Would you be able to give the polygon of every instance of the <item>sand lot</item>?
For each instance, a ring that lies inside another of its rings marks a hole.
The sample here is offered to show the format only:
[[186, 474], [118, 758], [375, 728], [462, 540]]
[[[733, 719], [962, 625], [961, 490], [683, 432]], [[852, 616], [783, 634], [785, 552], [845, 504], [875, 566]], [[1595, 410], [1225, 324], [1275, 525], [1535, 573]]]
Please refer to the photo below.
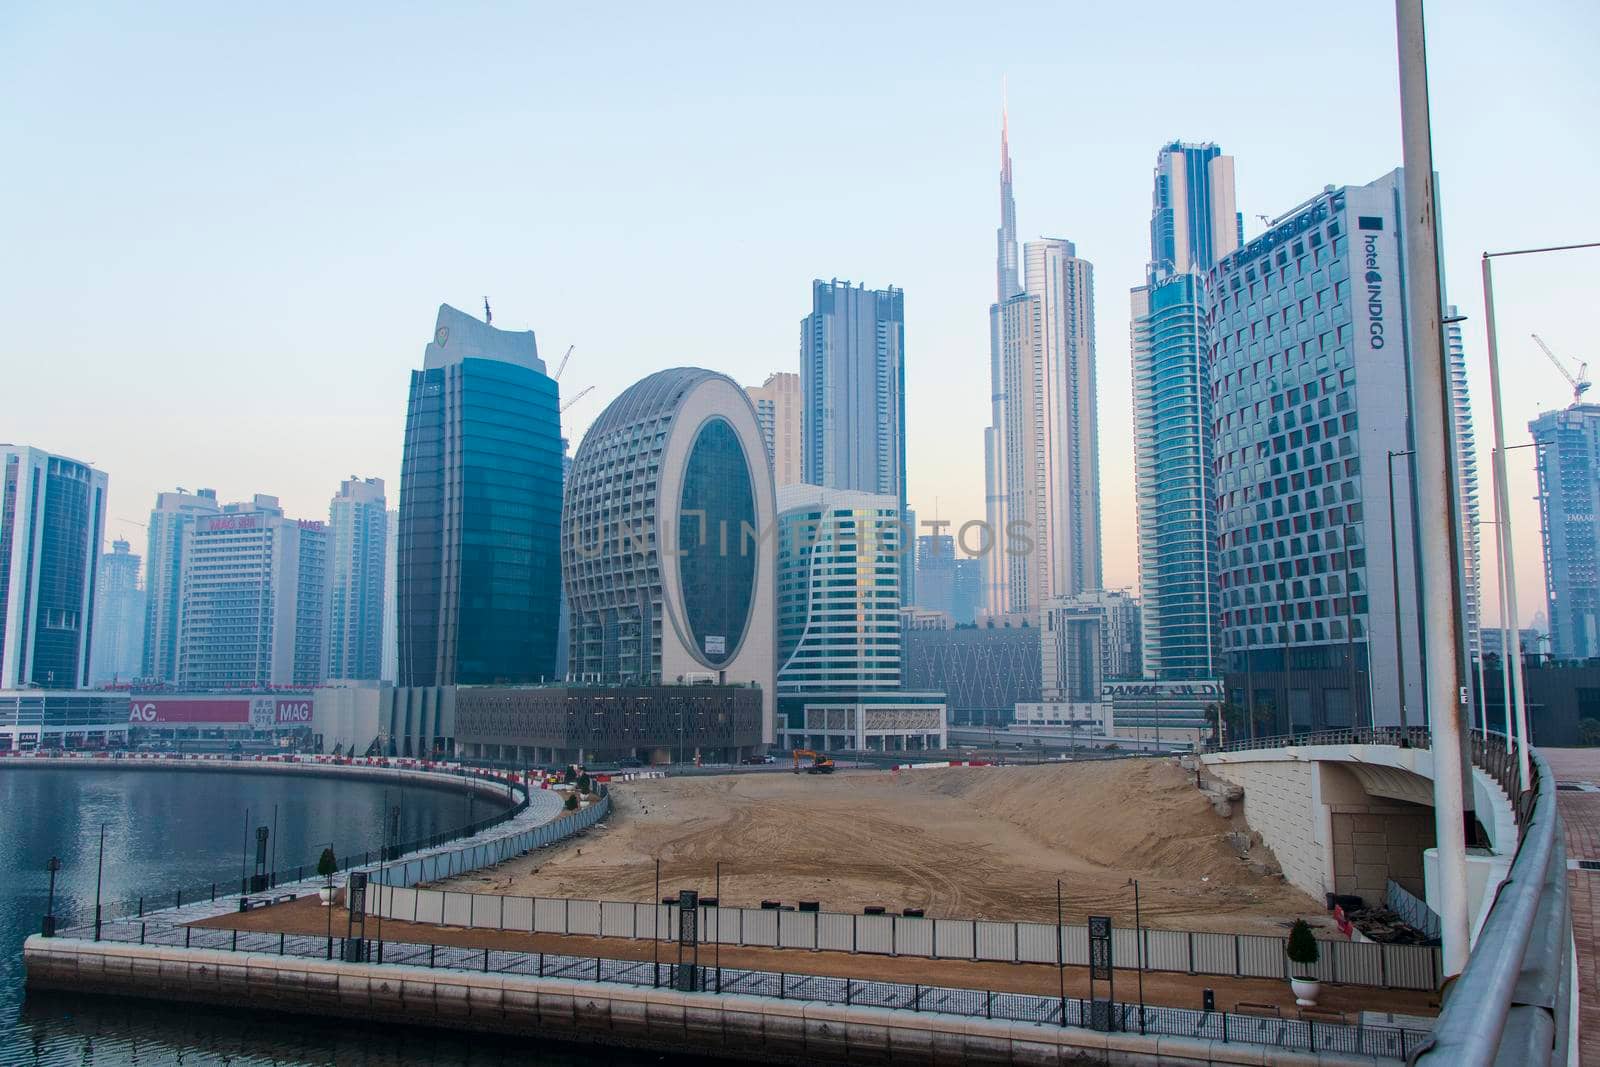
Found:
[[1022, 767], [842, 772], [827, 776], [763, 773], [619, 783], [612, 791], [615, 810], [604, 829], [494, 869], [452, 880], [447, 887], [488, 893], [648, 901], [654, 893], [655, 861], [661, 860], [663, 894], [689, 887], [712, 893], [714, 864], [721, 861], [723, 902], [751, 906], [764, 899], [820, 901], [823, 910], [853, 912], [867, 905], [925, 908], [928, 916], [1055, 921], [1055, 879], [1063, 879], [1066, 921], [1081, 922], [1087, 914], [1110, 914], [1119, 925], [1134, 920], [1130, 877], [1140, 880], [1144, 924], [1165, 928], [1282, 934], [1286, 920], [1326, 916], [1320, 903], [1242, 859], [1225, 837], [1235, 826], [1217, 814], [1174, 761], [1149, 759]]

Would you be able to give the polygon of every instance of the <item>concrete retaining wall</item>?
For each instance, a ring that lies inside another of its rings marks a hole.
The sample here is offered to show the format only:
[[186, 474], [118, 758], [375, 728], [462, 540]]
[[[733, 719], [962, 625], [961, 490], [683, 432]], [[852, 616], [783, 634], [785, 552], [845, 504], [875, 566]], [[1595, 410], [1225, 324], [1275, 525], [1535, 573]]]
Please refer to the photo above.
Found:
[[799, 1001], [671, 991], [567, 980], [317, 961], [262, 955], [34, 937], [24, 946], [30, 988], [96, 992], [315, 1015], [728, 1056], [740, 1059], [812, 1064], [1087, 1064], [1197, 1067], [1204, 1064], [1373, 1065], [1384, 1062], [1369, 1057], [1316, 1054], [1196, 1039], [1099, 1033], [1081, 1029]]

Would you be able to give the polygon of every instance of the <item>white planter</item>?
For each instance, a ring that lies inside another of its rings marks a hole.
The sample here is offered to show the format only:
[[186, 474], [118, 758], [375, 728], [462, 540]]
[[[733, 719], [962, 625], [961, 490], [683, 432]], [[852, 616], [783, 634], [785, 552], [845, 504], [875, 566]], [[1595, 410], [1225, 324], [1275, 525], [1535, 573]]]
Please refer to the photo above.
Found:
[[1314, 1007], [1320, 994], [1320, 982], [1315, 979], [1309, 978], [1293, 977], [1290, 983], [1298, 1006], [1305, 1007]]
[[324, 886], [319, 888], [318, 892], [322, 906], [327, 907], [331, 906], [334, 900], [335, 894], [335, 889], [330, 886]]

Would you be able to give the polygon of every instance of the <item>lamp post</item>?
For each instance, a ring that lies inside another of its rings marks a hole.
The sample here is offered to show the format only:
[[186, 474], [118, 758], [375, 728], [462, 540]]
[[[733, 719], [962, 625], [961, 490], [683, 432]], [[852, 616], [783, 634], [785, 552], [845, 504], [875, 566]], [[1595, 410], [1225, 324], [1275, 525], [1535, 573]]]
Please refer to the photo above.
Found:
[[1507, 707], [1508, 735], [1516, 732], [1520, 783], [1525, 791], [1530, 785], [1530, 765], [1525, 743], [1528, 736], [1523, 690], [1522, 664], [1515, 624], [1516, 586], [1509, 507], [1504, 454], [1505, 450], [1495, 311], [1493, 296], [1492, 261], [1497, 258], [1600, 248], [1600, 241], [1575, 244], [1482, 253], [1481, 264], [1492, 408], [1494, 446], [1491, 452], [1493, 472], [1495, 518], [1497, 522], [1497, 558], [1505, 573], [1504, 596], [1501, 603], [1502, 665], [1507, 674], [1515, 710], [1515, 727], [1512, 723], [1513, 708]]
[[1144, 937], [1142, 931], [1140, 912], [1140, 893], [1138, 879], [1129, 878], [1127, 884], [1133, 888], [1135, 908], [1135, 930], [1138, 970], [1139, 1021], [1141, 1034], [1146, 1033], [1145, 1008], [1143, 987], [1144, 961]]
[[105, 838], [105, 822], [100, 825], [99, 840], [99, 855], [97, 865], [94, 935], [94, 940], [98, 941], [101, 937], [102, 923], [102, 907], [101, 898], [103, 879], [104, 842]]
[[62, 866], [59, 857], [51, 856], [47, 863], [46, 868], [49, 874], [49, 887], [47, 899], [47, 912], [43, 921], [41, 933], [45, 937], [55, 937], [56, 922], [53, 910], [53, 903], [56, 875]]
[[1400, 575], [1398, 564], [1398, 528], [1396, 522], [1396, 512], [1394, 482], [1394, 460], [1399, 457], [1414, 455], [1414, 450], [1391, 450], [1387, 452], [1388, 462], [1388, 503], [1391, 549], [1391, 582], [1393, 593], [1393, 604], [1397, 685], [1399, 704], [1399, 720], [1402, 731], [1408, 727], [1404, 637], [1401, 610]]
[[1062, 884], [1061, 880], [1057, 878], [1056, 883], [1057, 921], [1056, 942], [1060, 1006], [1061, 1004], [1061, 1025], [1066, 1026], [1066, 1006], [1063, 941], [1063, 907]]

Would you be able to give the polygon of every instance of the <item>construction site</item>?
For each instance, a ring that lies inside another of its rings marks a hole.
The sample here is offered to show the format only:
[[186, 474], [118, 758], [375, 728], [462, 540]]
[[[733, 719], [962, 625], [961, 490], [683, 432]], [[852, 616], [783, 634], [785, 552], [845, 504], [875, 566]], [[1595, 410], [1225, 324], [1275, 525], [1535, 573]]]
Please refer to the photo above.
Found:
[[1063, 918], [1076, 923], [1093, 913], [1130, 926], [1135, 919], [1134, 879], [1139, 883], [1140, 921], [1149, 927], [1279, 935], [1298, 916], [1316, 923], [1326, 908], [1283, 880], [1275, 859], [1224, 800], [1201, 790], [1175, 759], [1126, 759], [1034, 766], [842, 771], [827, 776], [781, 771], [634, 781], [612, 787], [612, 817], [585, 835], [434, 887], [506, 895], [644, 902], [685, 888], [751, 908], [764, 901], [792, 908], [805, 902], [830, 912], [919, 911], [929, 917], [1049, 922], [1057, 920], [1059, 878]]

